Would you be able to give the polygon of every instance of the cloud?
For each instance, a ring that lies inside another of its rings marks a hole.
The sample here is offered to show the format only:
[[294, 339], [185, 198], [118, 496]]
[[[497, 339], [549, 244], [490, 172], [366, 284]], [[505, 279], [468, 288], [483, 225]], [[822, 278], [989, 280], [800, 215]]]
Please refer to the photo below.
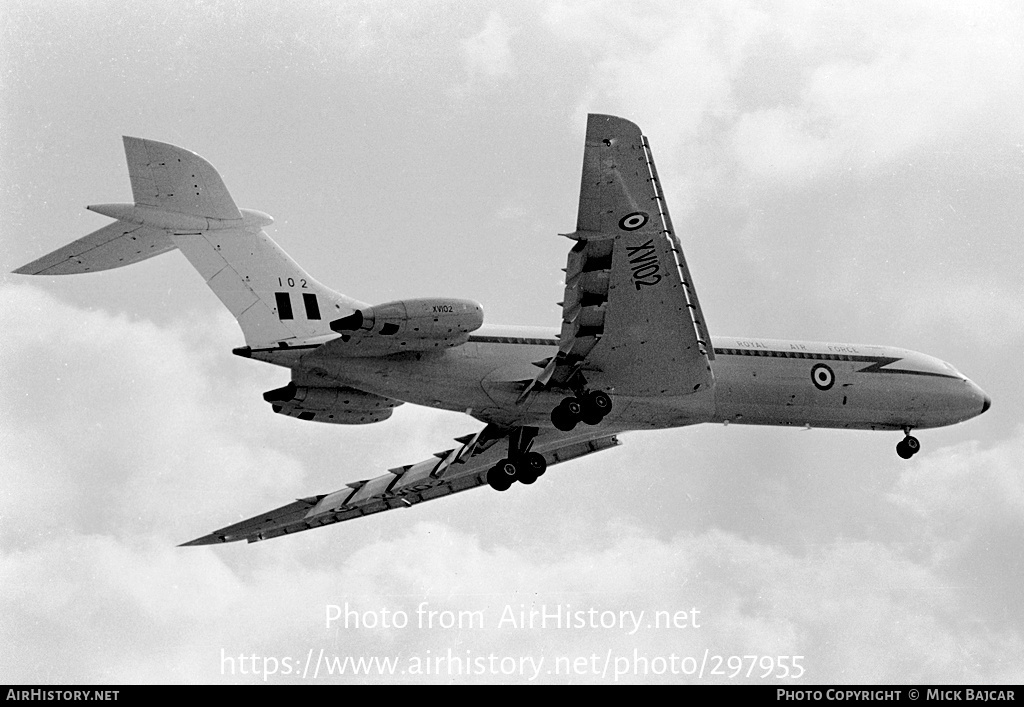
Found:
[[[964, 6], [960, 12], [940, 5], [916, 7], [912, 18], [906, 17], [906, 7], [892, 6], [893, 22], [882, 23], [888, 29], [877, 31], [871, 42], [859, 42], [859, 57], [843, 51], [858, 36], [879, 25], [874, 12], [882, 8], [865, 6], [863, 15], [846, 18], [835, 39], [825, 40], [819, 34], [814, 45], [789, 46], [789, 51], [804, 54], [803, 75], [799, 101], [792, 105], [755, 110], [741, 114], [736, 122], [734, 144], [740, 163], [753, 174], [788, 179], [811, 179], [823, 173], [848, 168], [873, 170], [913, 150], [931, 147], [983, 125], [990, 128], [996, 112], [1006, 111], [1007, 86], [1019, 84], [1024, 76], [1024, 56], [1019, 49], [1020, 29], [1015, 21], [1002, 25], [1006, 17]], [[809, 18], [794, 18], [798, 28]], [[789, 41], [800, 40], [790, 32]]]
[[903, 330], [908, 331], [926, 331], [941, 332], [952, 337], [962, 337], [971, 341], [1019, 345], [1024, 337], [1024, 299], [1017, 284], [1004, 284], [994, 277], [985, 283], [969, 281], [949, 281], [948, 276], [938, 273], [916, 273], [910, 276], [915, 286], [901, 301], [909, 303], [899, 316]]
[[[542, 673], [539, 681], [607, 681], [591, 657], [626, 659], [625, 682], [698, 682], [691, 675], [638, 673], [634, 658], [722, 656], [729, 672], [728, 656], [804, 656], [805, 682], [1021, 682], [1023, 615], [1019, 605], [1024, 431], [1000, 439], [987, 422], [924, 436], [926, 451], [907, 464], [893, 457], [891, 441], [865, 434], [706, 427], [624, 435], [624, 447], [553, 469], [541, 483], [499, 495], [483, 490], [265, 543], [178, 549], [176, 544], [257, 512], [428, 456], [479, 425], [459, 415], [403, 406], [387, 423], [357, 428], [329, 427], [273, 416], [258, 394], [284, 384], [288, 372], [230, 356], [238, 331], [229, 317], [187, 313], [161, 324], [70, 303], [46, 293], [43, 286], [1, 286], [0, 407], [0, 638], [13, 649], [0, 655], [0, 673], [21, 682], [261, 682], [263, 675], [239, 672], [239, 655], [305, 660], [307, 655], [428, 657], [463, 655], [583, 659], [579, 673]], [[322, 95], [325, 69], [338, 83], [329, 87], [359, 114], [378, 106], [382, 116], [451, 117], [446, 86], [507, 87], [520, 112], [546, 116], [542, 159], [516, 145], [530, 182], [491, 210], [515, 224], [524, 220], [519, 202], [571, 218], [575, 194], [557, 193], [557, 208], [532, 190], [547, 175], [544, 159], [576, 160], [580, 144], [561, 137], [565, 116], [596, 109], [630, 116], [650, 134], [674, 210], [707, 196], [706, 233], [686, 245], [708, 308], [717, 284], [722, 326], [729, 310], [800, 336], [809, 327], [805, 310], [820, 299], [823, 323], [851, 326], [872, 291], [891, 313], [860, 318], [872, 333], [885, 320], [912, 340], [1005, 342], [992, 415], [1013, 416], [1013, 344], [1022, 329], [1013, 282], [1014, 213], [993, 202], [996, 181], [1012, 200], [1014, 158], [989, 159], [1019, 141], [1020, 27], [1014, 5], [868, 4], [651, 4], [562, 2], [545, 5], [537, 33], [516, 13], [378, 12], [367, 4], [322, 25], [279, 28], [252, 45], [294, 95]], [[498, 624], [503, 615], [547, 608], [622, 612], [699, 612], [699, 627], [530, 629]], [[347, 604], [360, 612], [404, 611], [415, 625], [422, 604], [434, 612], [480, 611], [488, 622], [484, 629], [325, 627], [325, 606]], [[313, 134], [309, 154], [323, 157], [325, 126], [269, 119], [252, 124], [293, 124], [290, 135]], [[528, 681], [525, 673], [417, 676], [417, 681]], [[427, 244], [447, 242], [419, 206], [405, 216]], [[466, 107], [465, 125], [496, 125], [487, 109], [517, 116], [503, 102]], [[438, 131], [417, 146], [421, 165], [452, 159], [451, 142], [431, 152]], [[891, 277], [879, 277], [876, 254], [899, 239], [913, 243], [892, 253]], [[376, 140], [352, 138], [329, 144], [403, 145], [382, 121]], [[937, 176], [909, 169], [888, 180], [877, 177], [910, 160], [929, 160]], [[934, 218], [956, 207], [959, 226], [980, 232], [972, 241]], [[308, 195], [309, 168], [275, 190]], [[878, 186], [873, 193], [832, 178], [852, 170]], [[761, 199], [762, 218], [720, 206]], [[976, 255], [985, 246], [999, 254], [1000, 279]], [[477, 149], [452, 173], [480, 175]], [[955, 243], [947, 264], [934, 264], [940, 237]], [[412, 678], [374, 674], [335, 679], [385, 683]], [[341, 80], [347, 72], [368, 80], [366, 98]], [[367, 262], [384, 266], [375, 238], [351, 238], [368, 243]], [[989, 441], [938, 446], [986, 429]], [[438, 269], [423, 266], [424, 282], [406, 287], [434, 287]], [[348, 270], [359, 255], [327, 251]], [[570, 78], [549, 81], [554, 56]], [[452, 178], [452, 194], [482, 188]], [[579, 165], [573, 161], [565, 191], [576, 189]], [[295, 83], [313, 67], [316, 86]], [[702, 681], [751, 681], [743, 677], [706, 676]], [[269, 681], [302, 681], [279, 670]], [[60, 125], [105, 125], [96, 117]], [[404, 197], [387, 205], [402, 214]], [[428, 99], [410, 100], [411, 85]]]
[[[583, 658], [587, 667], [576, 674], [544, 673], [540, 681], [613, 681], [613, 671], [602, 678], [601, 666], [610, 654], [622, 682], [697, 681], [681, 671], [684, 658], [700, 662], [706, 648], [715, 656], [800, 656], [809, 682], [1012, 682], [1019, 677], [1022, 646], [1011, 630], [980, 628], [964, 613], [962, 592], [937, 581], [931, 569], [875, 543], [836, 544], [801, 554], [713, 531], [661, 541], [625, 527], [617, 541], [537, 552], [535, 547], [483, 546], [479, 537], [435, 523], [416, 523], [389, 539], [368, 544], [337, 567], [308, 555], [289, 560], [284, 552], [268, 557], [249, 547], [248, 570], [231, 570], [216, 552], [185, 553], [106, 537], [63, 538], [2, 559], [5, 586], [18, 588], [4, 597], [4, 635], [24, 649], [6, 658], [5, 675], [39, 679], [38, 666], [49, 665], [48, 679], [59, 682], [140, 681], [262, 682], [263, 676], [242, 673], [222, 656], [303, 657], [310, 651], [344, 657], [390, 656], [408, 662], [432, 656], [530, 656], [554, 672], [556, 661]], [[758, 682], [723, 660], [727, 674], [707, 675], [701, 682]], [[672, 661], [681, 667], [674, 675], [645, 671], [638, 659]], [[493, 681], [501, 675], [455, 676], [464, 681]], [[426, 679], [450, 683], [449, 668]], [[302, 681], [286, 674], [268, 677], [275, 682]], [[327, 625], [328, 607], [342, 619]], [[507, 679], [526, 682], [530, 676], [516, 673]]]
[[[66, 305], [35, 287], [3, 287], [4, 370], [11, 373], [0, 418], [5, 476], [0, 543], [0, 635], [19, 650], [5, 652], [0, 669], [14, 680], [41, 682], [263, 682], [239, 657], [256, 655], [278, 670], [268, 681], [301, 682], [297, 668], [308, 656], [393, 657], [408, 669], [412, 661], [443, 656], [445, 673], [415, 676], [362, 675], [366, 681], [530, 681], [527, 672], [452, 674], [448, 656], [544, 659], [537, 681], [627, 681], [689, 682], [682, 659], [723, 656], [722, 670], [733, 672], [730, 656], [787, 656], [801, 655], [809, 682], [1012, 682], [1021, 678], [1020, 612], [998, 610], [1021, 580], [1014, 559], [1024, 508], [1019, 480], [1024, 434], [986, 452], [969, 445], [927, 453], [904, 473], [882, 516], [904, 531], [893, 540], [866, 539], [790, 545], [721, 528], [717, 519], [669, 534], [613, 511], [538, 514], [551, 495], [556, 507], [563, 482], [577, 500], [595, 491], [577, 475], [556, 476], [542, 494], [471, 492], [406, 513], [398, 512], [258, 545], [184, 549], [172, 547], [207, 517], [227, 521], [232, 510], [269, 508], [309, 485], [302, 452], [289, 452], [288, 436], [324, 437], [324, 426], [280, 426], [233, 372], [226, 381], [208, 353], [226, 350], [223, 318], [197, 337], [184, 324], [161, 326]], [[437, 447], [452, 420], [414, 411], [396, 424], [358, 430], [377, 449], [398, 449], [403, 439]], [[327, 606], [346, 607], [360, 615], [404, 612], [411, 625], [401, 628], [326, 626]], [[589, 463], [591, 478], [612, 483], [637, 462], [618, 454]], [[574, 627], [522, 626], [531, 611], [580, 616]], [[459, 630], [441, 623], [473, 611], [484, 623]], [[642, 454], [643, 440], [631, 440], [654, 482], [661, 461]], [[760, 681], [743, 676], [707, 675], [701, 682]], [[672, 629], [653, 623], [683, 617]]]
[[494, 78], [507, 76], [513, 72], [513, 62], [510, 44], [512, 32], [500, 14], [493, 10], [488, 16], [483, 28], [479, 32], [463, 42], [462, 51], [466, 71], [472, 76], [481, 76], [487, 78]]
[[[4, 370], [10, 372], [0, 422], [10, 437], [4, 453], [8, 483], [27, 495], [43, 492], [45, 515], [16, 495], [5, 497], [4, 515], [16, 522], [5, 526], [4, 532], [18, 535], [69, 524], [81, 532], [140, 531], [162, 533], [182, 533], [190, 514], [215, 510], [222, 501], [212, 492], [226, 484], [243, 504], [276, 486], [302, 477], [297, 463], [279, 452], [251, 444], [259, 437], [236, 433], [239, 424], [253, 418], [253, 432], [260, 426], [252, 415], [260, 406], [250, 405], [254, 391], [227, 390], [211, 375], [212, 349], [220, 356], [231, 347], [221, 318], [208, 325], [180, 322], [169, 329], [100, 312], [67, 307], [34, 287], [3, 287], [5, 344], [0, 354]], [[168, 514], [162, 510], [169, 497], [188, 500], [185, 513]], [[208, 335], [197, 348], [193, 335]], [[252, 468], [266, 470], [253, 478]], [[98, 507], [111, 509], [105, 513], [95, 513]]]
[[923, 556], [950, 585], [959, 587], [972, 601], [974, 612], [992, 624], [1003, 624], [1018, 632], [1024, 632], [1024, 616], [1010, 609], [1024, 579], [1024, 564], [1019, 551], [1020, 539], [1024, 533], [1024, 429], [1018, 428], [1012, 438], [1003, 444], [987, 449], [973, 440], [931, 454], [926, 466], [912, 469], [902, 477], [891, 497], [894, 503], [905, 509], [922, 531], [920, 550]]
[[1024, 38], [1019, 6], [1003, 3], [970, 6], [951, 3], [862, 3], [825, 6], [786, 2], [768, 10], [754, 2], [659, 5], [616, 3], [596, 13], [591, 3], [561, 2], [547, 7], [544, 24], [559, 41], [574, 42], [578, 51], [594, 59], [580, 113], [619, 111], [641, 123], [663, 154], [672, 155], [686, 143], [727, 140], [728, 156], [748, 179], [798, 183], [851, 170], [877, 170], [914, 150], [933, 149], [953, 136], [968, 141], [977, 134], [1019, 136], [1020, 97], [1011, 88], [1024, 81]]

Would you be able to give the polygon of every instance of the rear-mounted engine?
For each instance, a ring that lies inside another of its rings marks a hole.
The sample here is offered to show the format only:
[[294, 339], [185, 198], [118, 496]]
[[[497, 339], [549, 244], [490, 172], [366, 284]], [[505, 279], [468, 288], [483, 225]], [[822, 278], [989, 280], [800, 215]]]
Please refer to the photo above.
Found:
[[410, 299], [387, 303], [356, 311], [351, 315], [332, 321], [329, 328], [342, 334], [342, 341], [351, 344], [353, 348], [380, 349], [391, 351], [423, 351], [457, 346], [466, 342], [470, 333], [483, 324], [483, 310], [481, 305], [473, 301], [457, 299]]
[[403, 402], [346, 387], [313, 387], [297, 386], [293, 382], [283, 387], [264, 393], [263, 398], [271, 404], [274, 412], [304, 420], [340, 424], [367, 424], [384, 420], [390, 417], [394, 409]]

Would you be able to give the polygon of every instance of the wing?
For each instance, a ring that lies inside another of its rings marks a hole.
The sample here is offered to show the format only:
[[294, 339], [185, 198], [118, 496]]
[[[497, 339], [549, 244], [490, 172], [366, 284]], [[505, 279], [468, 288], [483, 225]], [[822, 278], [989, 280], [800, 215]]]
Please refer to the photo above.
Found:
[[[439, 453], [420, 463], [395, 468], [377, 477], [350, 484], [335, 492], [301, 499], [271, 511], [220, 529], [182, 545], [186, 546], [216, 544], [244, 540], [254, 542], [303, 531], [396, 508], [403, 508], [486, 484], [486, 472], [505, 455], [505, 446], [497, 443], [508, 435], [508, 430], [489, 425], [476, 434], [458, 438], [459, 446]], [[532, 450], [543, 454], [549, 466], [619, 445], [614, 434], [591, 438], [578, 436], [574, 439], [551, 431], [542, 433], [533, 441]]]
[[714, 356], [692, 279], [668, 213], [648, 142], [636, 125], [619, 117], [591, 114], [588, 119], [577, 227], [568, 237], [577, 241], [568, 258], [559, 351], [533, 383], [573, 387], [578, 374], [589, 384], [627, 395], [685, 395], [714, 385], [710, 362]]

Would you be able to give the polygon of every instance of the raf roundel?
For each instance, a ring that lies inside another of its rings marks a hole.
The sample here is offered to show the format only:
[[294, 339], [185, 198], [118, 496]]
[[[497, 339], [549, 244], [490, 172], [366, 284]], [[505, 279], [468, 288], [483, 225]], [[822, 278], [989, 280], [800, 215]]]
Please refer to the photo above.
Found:
[[835, 381], [834, 373], [830, 367], [824, 364], [817, 364], [812, 368], [811, 373], [812, 381], [817, 388], [822, 391], [829, 390], [833, 385]]
[[649, 215], [644, 212], [633, 212], [623, 217], [619, 222], [620, 229], [627, 231], [634, 231], [643, 227], [649, 221]]

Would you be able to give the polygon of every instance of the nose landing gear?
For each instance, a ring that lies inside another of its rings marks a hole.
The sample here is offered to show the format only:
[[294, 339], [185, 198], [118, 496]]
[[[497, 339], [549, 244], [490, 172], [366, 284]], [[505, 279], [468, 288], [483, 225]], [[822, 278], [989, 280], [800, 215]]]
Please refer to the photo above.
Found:
[[551, 418], [552, 424], [561, 431], [571, 431], [581, 421], [589, 425], [597, 425], [612, 409], [612, 402], [607, 393], [599, 390], [579, 394], [575, 397], [567, 397], [552, 411]]
[[902, 441], [897, 444], [896, 449], [898, 455], [903, 459], [909, 459], [915, 455], [920, 449], [920, 443], [917, 438], [910, 435], [910, 428], [905, 428], [904, 431], [906, 436]]

